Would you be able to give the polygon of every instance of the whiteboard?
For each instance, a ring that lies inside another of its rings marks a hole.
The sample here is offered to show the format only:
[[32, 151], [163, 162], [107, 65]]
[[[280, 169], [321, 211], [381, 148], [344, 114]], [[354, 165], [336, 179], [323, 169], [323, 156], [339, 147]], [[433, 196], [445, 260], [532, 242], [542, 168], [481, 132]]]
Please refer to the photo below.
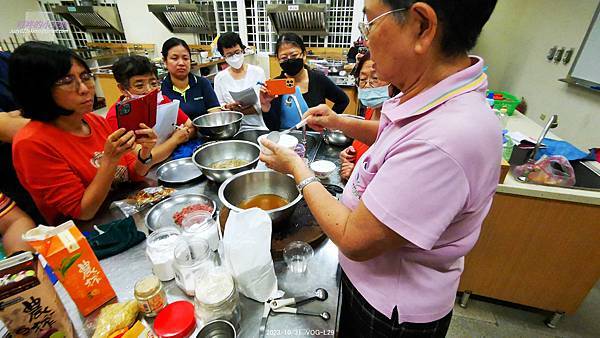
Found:
[[595, 87], [600, 86], [600, 14], [600, 4], [594, 16], [585, 38], [580, 49], [577, 57], [569, 73], [569, 79], [578, 84], [580, 84], [586, 87]]

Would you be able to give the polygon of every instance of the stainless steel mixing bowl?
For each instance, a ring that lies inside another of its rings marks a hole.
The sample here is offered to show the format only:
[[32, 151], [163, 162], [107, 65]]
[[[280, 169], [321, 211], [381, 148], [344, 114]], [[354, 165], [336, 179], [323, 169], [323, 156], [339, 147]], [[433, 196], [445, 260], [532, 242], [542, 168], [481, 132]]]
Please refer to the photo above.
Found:
[[240, 129], [243, 116], [243, 113], [232, 111], [221, 111], [219, 112], [209, 113], [198, 117], [193, 120], [193, 124], [197, 129], [198, 138], [204, 136], [214, 140], [228, 139], [234, 136]]
[[[216, 182], [222, 182], [236, 174], [245, 171], [255, 168], [259, 160], [260, 150], [259, 146], [252, 142], [239, 140], [227, 140], [207, 143], [195, 151], [192, 157], [193, 162], [198, 166], [204, 175], [208, 178]], [[231, 160], [233, 159], [246, 160], [248, 164], [234, 168], [222, 169], [217, 169], [211, 168], [211, 165], [217, 162], [225, 160]]]
[[221, 202], [229, 209], [235, 211], [243, 211], [238, 206], [242, 202], [258, 195], [267, 194], [273, 194], [281, 197], [290, 202], [286, 206], [271, 210], [266, 210], [272, 220], [274, 228], [283, 224], [293, 213], [298, 203], [303, 197], [297, 189], [295, 180], [290, 176], [269, 170], [261, 171], [253, 170], [237, 174], [230, 178], [221, 185], [218, 195]]

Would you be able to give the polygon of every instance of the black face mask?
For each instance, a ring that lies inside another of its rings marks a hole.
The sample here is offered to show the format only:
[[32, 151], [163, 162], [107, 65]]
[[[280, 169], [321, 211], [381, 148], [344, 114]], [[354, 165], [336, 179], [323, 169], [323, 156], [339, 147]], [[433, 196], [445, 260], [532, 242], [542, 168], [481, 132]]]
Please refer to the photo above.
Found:
[[286, 75], [293, 76], [297, 75], [303, 68], [304, 66], [304, 60], [301, 58], [298, 58], [294, 59], [289, 59], [281, 63], [280, 62], [280, 66]]

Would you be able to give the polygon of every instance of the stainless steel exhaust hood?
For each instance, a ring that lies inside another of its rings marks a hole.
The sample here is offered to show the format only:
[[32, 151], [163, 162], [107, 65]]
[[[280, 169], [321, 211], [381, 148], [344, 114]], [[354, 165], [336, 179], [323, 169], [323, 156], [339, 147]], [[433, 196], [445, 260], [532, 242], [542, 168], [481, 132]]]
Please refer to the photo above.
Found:
[[112, 33], [123, 34], [124, 32], [119, 13], [117, 7], [105, 6], [56, 6], [51, 10], [55, 13], [59, 15], [72, 24], [82, 29], [83, 31], [93, 33]]
[[212, 2], [205, 4], [148, 4], [149, 11], [153, 13], [163, 25], [173, 33], [189, 33], [216, 34], [217, 30], [214, 12], [214, 7]]
[[289, 32], [293, 32], [302, 35], [318, 35], [323, 36], [328, 35], [327, 12], [327, 5], [323, 4], [299, 4], [293, 5], [277, 4], [279, 5], [268, 4], [266, 9], [272, 24], [278, 34]]

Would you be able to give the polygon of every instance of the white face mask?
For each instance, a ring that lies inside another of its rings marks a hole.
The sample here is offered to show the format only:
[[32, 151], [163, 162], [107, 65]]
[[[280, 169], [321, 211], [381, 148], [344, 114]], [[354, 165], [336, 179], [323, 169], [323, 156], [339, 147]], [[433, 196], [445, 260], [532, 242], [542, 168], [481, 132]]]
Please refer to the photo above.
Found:
[[235, 69], [239, 69], [243, 66], [244, 60], [244, 54], [236, 54], [225, 59], [225, 60], [229, 65]]
[[[126, 91], [129, 96], [129, 99], [135, 99], [143, 97], [148, 94], [133, 94], [127, 90]], [[161, 104], [159, 103], [163, 101], [163, 96], [161, 91], [160, 90], [157, 94], [157, 104]]]

